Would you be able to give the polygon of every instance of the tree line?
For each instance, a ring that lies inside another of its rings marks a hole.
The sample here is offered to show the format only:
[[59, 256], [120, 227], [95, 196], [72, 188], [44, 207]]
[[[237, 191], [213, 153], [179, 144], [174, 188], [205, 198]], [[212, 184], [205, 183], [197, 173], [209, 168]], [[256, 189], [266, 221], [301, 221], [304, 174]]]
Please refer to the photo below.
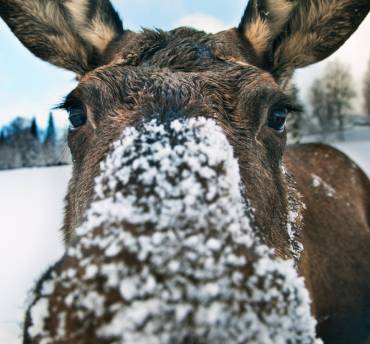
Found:
[[0, 170], [30, 167], [36, 167], [64, 165], [70, 163], [70, 158], [68, 150], [66, 147], [66, 139], [65, 134], [59, 135], [57, 131], [52, 113], [50, 113], [48, 119], [46, 130], [40, 130], [35, 117], [30, 121], [26, 119], [19, 117], [14, 120], [8, 125], [3, 127], [0, 132]]
[[[308, 109], [304, 108], [299, 98], [297, 87], [293, 84], [290, 88], [291, 95], [295, 102], [301, 105], [303, 111], [290, 116], [288, 124], [291, 142], [299, 142], [303, 136], [315, 133], [321, 135], [321, 140], [326, 141], [331, 133], [335, 133], [338, 140], [344, 140], [344, 133], [347, 124], [353, 121], [353, 100], [358, 96], [354, 87], [351, 72], [348, 66], [337, 60], [328, 63], [323, 74], [313, 82], [309, 94], [309, 100]], [[363, 87], [363, 113], [370, 124], [370, 59], [368, 68], [364, 78]]]
[[[299, 98], [299, 91], [293, 83], [289, 91], [293, 100], [303, 110], [292, 114], [289, 118], [288, 123], [289, 142], [294, 143], [300, 142], [303, 137], [312, 134], [320, 134], [321, 140], [326, 141], [329, 134], [334, 132], [339, 140], [344, 139], [344, 130], [351, 117], [350, 113], [353, 109], [352, 103], [356, 95], [350, 70], [347, 66], [337, 60], [328, 64], [323, 74], [315, 80], [310, 90], [308, 109], [304, 107]], [[70, 154], [66, 144], [66, 132], [59, 136], [56, 129], [52, 113], [50, 112], [46, 130], [40, 130], [35, 117], [31, 121], [18, 117], [9, 125], [0, 130], [0, 169], [10, 169], [26, 167], [37, 167], [62, 165], [71, 163]], [[370, 124], [370, 60], [368, 69], [364, 78], [363, 91], [364, 104], [362, 109]]]

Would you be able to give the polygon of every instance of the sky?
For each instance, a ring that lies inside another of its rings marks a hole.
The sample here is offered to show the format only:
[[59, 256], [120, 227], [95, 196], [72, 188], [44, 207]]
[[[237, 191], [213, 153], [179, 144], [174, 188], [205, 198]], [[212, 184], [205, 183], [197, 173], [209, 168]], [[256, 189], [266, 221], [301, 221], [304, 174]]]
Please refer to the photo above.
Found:
[[[0, 21], [0, 126], [8, 122], [17, 116], [31, 117], [35, 115], [42, 126], [46, 123], [48, 112], [64, 98], [76, 85], [74, 74], [48, 64], [36, 58], [22, 46], [12, 34], [3, 21]], [[243, 13], [247, 0], [147, 0], [112, 0], [114, 5], [120, 14], [126, 28], [137, 31], [143, 28], [160, 28], [166, 30], [172, 29], [178, 26], [190, 26], [210, 32], [216, 32], [229, 28], [237, 26]], [[359, 29], [338, 52], [333, 55], [329, 60], [338, 59], [347, 64], [354, 77], [354, 84], [358, 94], [362, 92], [361, 88], [363, 76], [366, 70], [370, 56], [370, 17], [369, 15]], [[296, 72], [295, 80], [301, 91], [301, 99], [305, 102], [308, 98], [309, 87], [325, 68], [327, 60], [323, 62]], [[55, 111], [56, 123], [61, 126], [67, 124], [67, 116], [64, 112]], [[361, 112], [361, 99], [359, 98], [355, 105], [355, 111]]]

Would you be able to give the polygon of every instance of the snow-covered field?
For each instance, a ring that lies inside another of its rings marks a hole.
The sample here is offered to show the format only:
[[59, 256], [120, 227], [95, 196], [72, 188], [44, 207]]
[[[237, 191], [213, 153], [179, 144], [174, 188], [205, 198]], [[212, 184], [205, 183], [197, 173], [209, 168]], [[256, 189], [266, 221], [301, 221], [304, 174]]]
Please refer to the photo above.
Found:
[[37, 279], [50, 263], [60, 258], [63, 252], [62, 236], [59, 231], [62, 222], [63, 199], [70, 173], [70, 167], [58, 167], [54, 168], [28, 169], [0, 172], [0, 229], [1, 233], [0, 248], [0, 344], [7, 344], [21, 343], [20, 335], [27, 293]]
[[342, 143], [334, 145], [337, 148], [341, 150], [352, 158], [368, 175], [370, 178], [370, 141], [356, 141], [349, 143]]
[[[0, 227], [2, 239], [0, 241], [0, 343], [13, 344], [21, 342], [21, 324], [27, 300], [27, 294], [40, 274], [53, 262], [60, 258], [63, 252], [62, 238], [59, 231], [62, 221], [63, 200], [71, 170], [67, 167], [59, 167], [57, 168], [29, 169], [4, 172], [0, 172]], [[370, 141], [358, 142], [335, 145], [348, 154], [370, 175]]]

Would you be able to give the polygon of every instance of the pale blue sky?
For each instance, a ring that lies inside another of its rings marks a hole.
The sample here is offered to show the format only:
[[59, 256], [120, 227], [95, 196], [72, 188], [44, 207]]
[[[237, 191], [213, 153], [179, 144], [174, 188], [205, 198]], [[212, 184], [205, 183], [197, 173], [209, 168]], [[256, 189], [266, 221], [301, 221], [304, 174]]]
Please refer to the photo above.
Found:
[[[4, 23], [0, 19], [0, 125], [6, 123], [17, 115], [29, 117], [36, 114], [41, 124], [45, 124], [48, 110], [56, 104], [74, 87], [75, 83], [73, 74], [50, 65], [37, 59], [23, 47], [11, 33]], [[138, 0], [134, 1], [124, 0], [113, 0], [114, 5], [122, 17], [125, 27], [134, 30], [138, 30], [142, 27], [151, 28], [157, 27], [167, 30], [182, 25], [189, 25], [209, 31], [218, 31], [238, 24], [247, 2], [246, 0], [201, 0]], [[354, 73], [356, 85], [360, 94], [361, 81], [370, 53], [369, 41], [370, 33], [370, 18], [367, 19], [357, 34], [337, 53], [337, 57], [349, 64]], [[323, 63], [300, 72], [297, 77], [298, 83], [302, 89], [302, 97], [306, 97], [307, 90], [312, 81], [324, 67]], [[66, 123], [66, 114], [57, 112], [57, 120], [59, 124]]]

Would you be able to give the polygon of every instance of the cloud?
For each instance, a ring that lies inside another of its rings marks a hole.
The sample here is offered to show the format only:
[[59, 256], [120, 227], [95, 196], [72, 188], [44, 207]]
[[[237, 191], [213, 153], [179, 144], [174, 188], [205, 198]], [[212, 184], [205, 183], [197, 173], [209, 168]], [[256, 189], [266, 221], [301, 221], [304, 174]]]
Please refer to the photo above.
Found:
[[205, 31], [209, 33], [216, 33], [224, 30], [228, 28], [226, 24], [220, 20], [212, 16], [200, 13], [193, 13], [193, 14], [185, 16], [176, 21], [174, 24], [175, 27], [184, 26], [188, 26], [196, 29]]

